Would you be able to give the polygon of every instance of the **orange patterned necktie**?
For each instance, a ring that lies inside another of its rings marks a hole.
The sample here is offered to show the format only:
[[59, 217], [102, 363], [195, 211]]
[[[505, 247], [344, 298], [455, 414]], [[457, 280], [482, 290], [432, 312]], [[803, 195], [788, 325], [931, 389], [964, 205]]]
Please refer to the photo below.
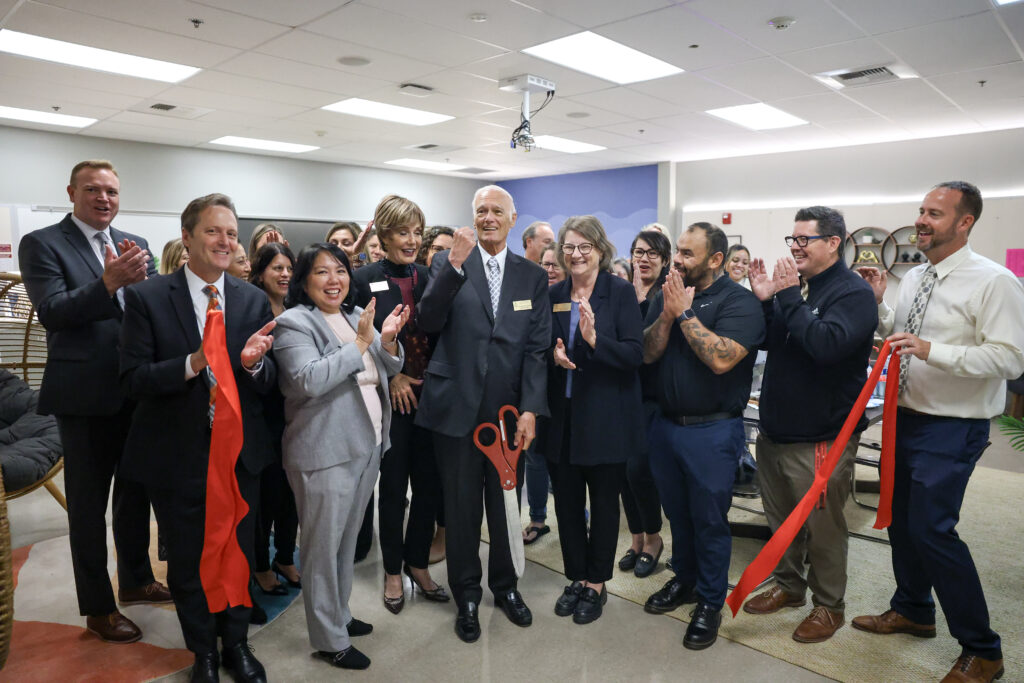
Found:
[[[207, 366], [206, 370], [209, 384], [209, 416], [211, 428], [212, 428], [215, 412], [215, 404], [217, 389], [217, 381], [211, 369]], [[218, 310], [222, 310], [217, 287], [211, 284], [204, 287], [201, 291], [209, 297], [207, 312]]]

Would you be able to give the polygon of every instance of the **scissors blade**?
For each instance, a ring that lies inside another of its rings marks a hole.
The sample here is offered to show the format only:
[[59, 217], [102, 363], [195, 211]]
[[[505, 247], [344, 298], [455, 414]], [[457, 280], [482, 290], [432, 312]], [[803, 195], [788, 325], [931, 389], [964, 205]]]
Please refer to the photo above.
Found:
[[515, 489], [503, 491], [505, 507], [505, 511], [510, 552], [517, 577], [522, 577], [525, 569], [525, 554], [521, 528], [520, 512]]

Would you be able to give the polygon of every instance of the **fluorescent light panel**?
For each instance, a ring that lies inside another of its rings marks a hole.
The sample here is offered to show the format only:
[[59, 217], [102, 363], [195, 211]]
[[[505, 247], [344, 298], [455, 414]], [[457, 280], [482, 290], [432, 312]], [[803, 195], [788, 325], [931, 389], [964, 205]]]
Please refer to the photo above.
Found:
[[622, 44], [589, 31], [585, 31], [524, 49], [524, 53], [585, 73], [620, 84], [625, 84], [650, 80], [681, 73], [682, 69]]
[[293, 153], [300, 153], [307, 152], [319, 149], [319, 147], [315, 146], [268, 140], [231, 136], [225, 136], [211, 141], [210, 144], [215, 144], [229, 146]]
[[808, 122], [769, 105], [762, 103], [743, 105], [707, 110], [706, 113], [753, 130], [766, 130], [806, 125]]
[[466, 167], [462, 165], [410, 158], [402, 158], [384, 162], [387, 164], [427, 170], [444, 171], [456, 171]]
[[1012, 4], [1021, 0], [996, 0], [997, 5], [1005, 5]]
[[539, 148], [568, 153], [583, 153], [603, 150], [608, 148], [602, 146], [549, 135], [541, 135], [535, 137], [535, 145]]
[[49, 112], [2, 106], [0, 106], [0, 118], [17, 120], [61, 126], [80, 128], [91, 125], [98, 120], [93, 118], [74, 116]]
[[172, 83], [177, 83], [197, 73], [199, 68], [81, 45], [3, 29], [0, 33], [0, 51], [22, 56], [106, 72]]
[[334, 112], [418, 126], [435, 124], [453, 119], [452, 116], [358, 98], [350, 98], [322, 107], [322, 109]]

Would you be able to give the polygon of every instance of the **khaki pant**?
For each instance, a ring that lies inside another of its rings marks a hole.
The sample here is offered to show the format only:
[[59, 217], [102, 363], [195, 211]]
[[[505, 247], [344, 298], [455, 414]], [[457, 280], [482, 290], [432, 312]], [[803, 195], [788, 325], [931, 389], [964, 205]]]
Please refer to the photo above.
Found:
[[[843, 508], [850, 495], [855, 455], [861, 435], [856, 434], [850, 440], [828, 482], [824, 510], [815, 507], [781, 560], [773, 574], [778, 584], [786, 593], [802, 597], [810, 586], [813, 604], [840, 611], [845, 609], [844, 599], [847, 581], [848, 530]], [[758, 477], [764, 509], [772, 532], [778, 529], [813, 484], [815, 469], [815, 443], [780, 444], [759, 434], [756, 445]], [[833, 442], [828, 442], [825, 447], [830, 448]], [[805, 577], [804, 564], [808, 565]]]

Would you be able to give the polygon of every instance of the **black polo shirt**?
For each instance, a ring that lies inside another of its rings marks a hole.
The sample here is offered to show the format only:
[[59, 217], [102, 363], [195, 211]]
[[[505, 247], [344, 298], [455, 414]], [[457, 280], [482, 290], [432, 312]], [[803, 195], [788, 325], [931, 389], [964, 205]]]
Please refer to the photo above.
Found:
[[[747, 355], [729, 372], [717, 375], [697, 356], [683, 334], [679, 324], [673, 324], [665, 352], [656, 364], [656, 396], [665, 416], [699, 416], [719, 413], [742, 414], [749, 397], [756, 351], [765, 334], [765, 321], [761, 303], [753, 294], [726, 276], [720, 276], [706, 289], [696, 294], [692, 308], [701, 324], [717, 335], [731, 339], [747, 349]], [[659, 293], [652, 301], [645, 323], [645, 328], [656, 322], [664, 307], [663, 294]]]

